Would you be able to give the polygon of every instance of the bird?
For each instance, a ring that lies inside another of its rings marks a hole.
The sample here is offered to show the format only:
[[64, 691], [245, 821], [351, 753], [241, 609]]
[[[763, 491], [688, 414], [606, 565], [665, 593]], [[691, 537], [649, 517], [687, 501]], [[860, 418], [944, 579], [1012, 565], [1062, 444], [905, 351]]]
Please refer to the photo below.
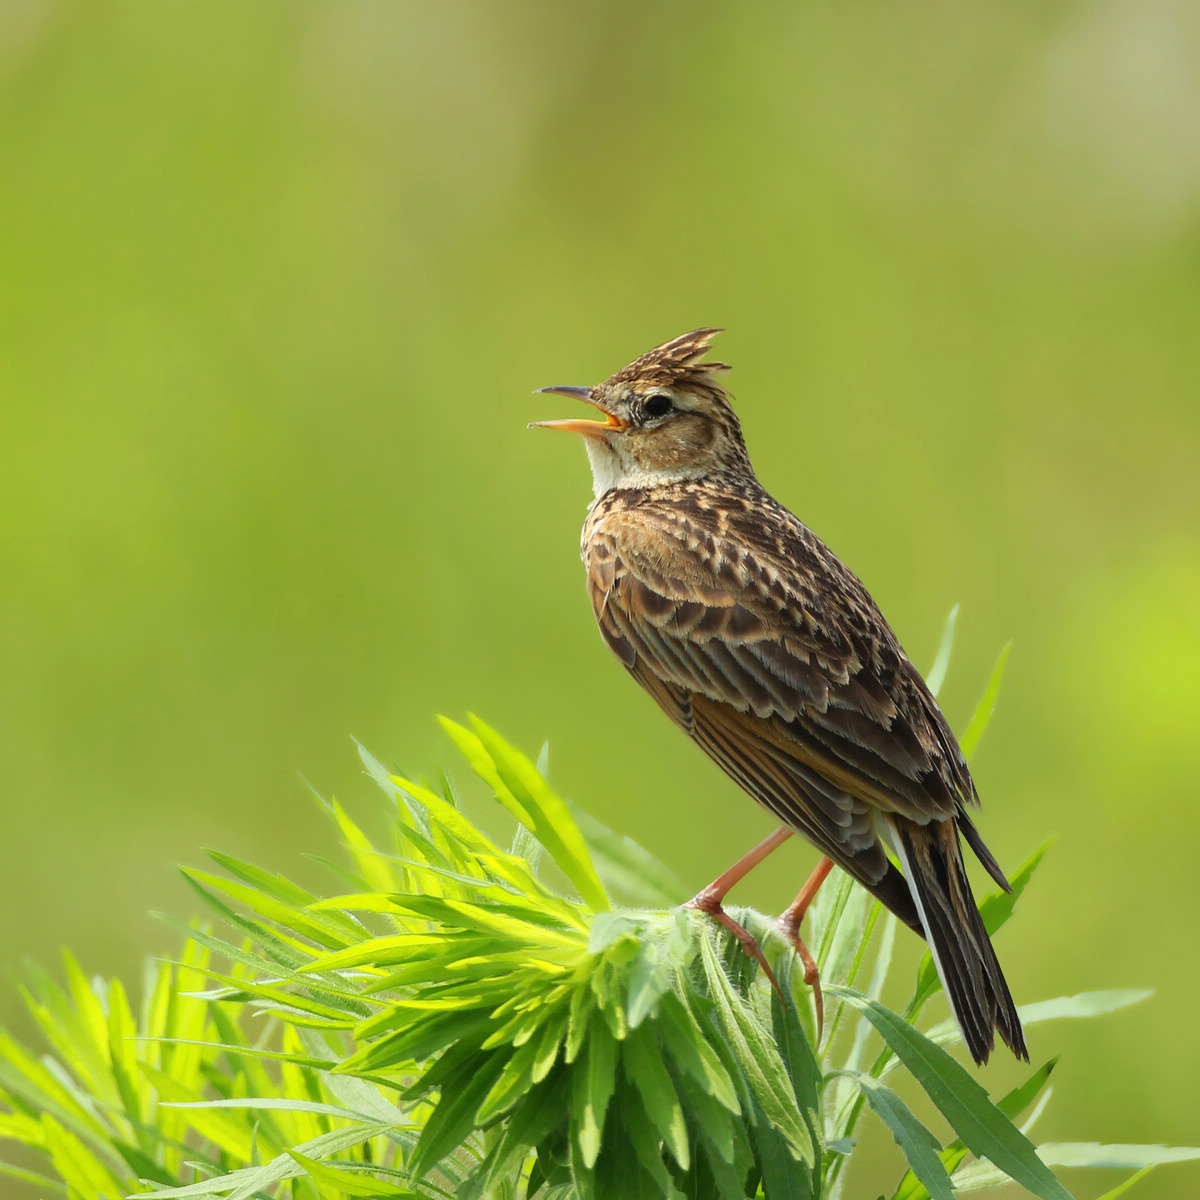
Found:
[[599, 419], [562, 419], [530, 424], [582, 435], [593, 475], [593, 493], [580, 539], [589, 595], [603, 641], [667, 716], [782, 825], [690, 902], [734, 931], [766, 967], [753, 938], [721, 907], [725, 892], [793, 833], [809, 839], [824, 857], [780, 923], [805, 961], [805, 977], [818, 988], [816, 966], [799, 937], [800, 920], [817, 887], [835, 863], [926, 941], [970, 1056], [982, 1066], [1000, 1038], [1019, 1059], [1029, 1060], [1020, 1018], [972, 893], [964, 865], [963, 840], [1000, 887], [1012, 889], [968, 813], [980, 800], [962, 751], [936, 700], [866, 588], [817, 535], [767, 492], [756, 476], [730, 395], [718, 379], [728, 364], [705, 360], [717, 328], [700, 328], [654, 347], [596, 386], [550, 386], [537, 391], [576, 398], [598, 411]]

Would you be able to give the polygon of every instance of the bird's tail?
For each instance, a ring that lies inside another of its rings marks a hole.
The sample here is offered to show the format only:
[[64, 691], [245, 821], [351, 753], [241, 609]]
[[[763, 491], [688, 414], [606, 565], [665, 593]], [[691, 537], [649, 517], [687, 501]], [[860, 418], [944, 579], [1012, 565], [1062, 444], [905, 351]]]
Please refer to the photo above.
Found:
[[899, 821], [891, 822], [895, 846], [923, 924], [936, 968], [969, 1052], [979, 1065], [986, 1062], [993, 1048], [996, 1032], [1017, 1057], [1028, 1062], [1028, 1053], [1016, 1007], [969, 887], [954, 821], [943, 820], [923, 826]]

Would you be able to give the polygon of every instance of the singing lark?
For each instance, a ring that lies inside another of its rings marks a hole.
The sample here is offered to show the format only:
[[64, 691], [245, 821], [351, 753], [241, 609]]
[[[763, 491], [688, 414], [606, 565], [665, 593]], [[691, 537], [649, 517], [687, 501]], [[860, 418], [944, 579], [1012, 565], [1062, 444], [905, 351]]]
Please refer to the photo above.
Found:
[[581, 546], [593, 608], [605, 642], [667, 715], [783, 826], [691, 902], [731, 927], [754, 951], [753, 941], [720, 907], [728, 888], [795, 831], [827, 856], [781, 922], [805, 958], [811, 983], [816, 969], [798, 937], [799, 921], [832, 860], [926, 939], [966, 1044], [977, 1063], [987, 1061], [996, 1032], [1018, 1057], [1028, 1057], [1017, 1011], [974, 901], [962, 860], [960, 833], [998, 885], [1010, 887], [966, 810], [979, 801], [967, 764], [939, 706], [864, 586], [824, 543], [761, 486], [750, 463], [738, 418], [716, 377], [726, 364], [702, 361], [716, 329], [700, 329], [657, 346], [595, 387], [548, 387], [540, 391], [576, 397], [600, 411], [601, 420], [558, 420], [536, 424], [582, 434], [593, 472], [595, 497], [584, 524]]

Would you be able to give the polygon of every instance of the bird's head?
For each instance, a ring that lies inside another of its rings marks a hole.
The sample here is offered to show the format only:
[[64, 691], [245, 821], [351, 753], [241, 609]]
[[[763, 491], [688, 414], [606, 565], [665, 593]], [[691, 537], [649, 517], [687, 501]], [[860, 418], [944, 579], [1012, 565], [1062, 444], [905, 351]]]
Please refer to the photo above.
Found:
[[729, 369], [724, 363], [701, 361], [718, 329], [705, 328], [682, 335], [643, 354], [602, 383], [592, 387], [556, 386], [541, 388], [541, 392], [571, 396], [593, 406], [603, 416], [600, 420], [572, 419], [531, 423], [538, 426], [583, 434], [593, 471], [595, 495], [599, 496], [613, 488], [646, 488], [711, 477], [753, 476], [740, 427], [724, 389], [715, 381], [714, 373]]

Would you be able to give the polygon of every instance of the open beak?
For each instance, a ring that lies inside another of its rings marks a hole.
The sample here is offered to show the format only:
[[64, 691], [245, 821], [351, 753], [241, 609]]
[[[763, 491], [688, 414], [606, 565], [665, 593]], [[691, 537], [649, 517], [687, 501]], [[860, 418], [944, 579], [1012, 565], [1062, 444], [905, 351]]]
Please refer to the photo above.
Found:
[[569, 396], [582, 401], [597, 409], [604, 417], [603, 421], [584, 419], [571, 419], [531, 422], [529, 427], [542, 427], [578, 433], [586, 436], [601, 437], [611, 432], [624, 429], [627, 424], [617, 416], [607, 411], [591, 397], [591, 388], [574, 386], [553, 386], [536, 390], [535, 394], [545, 393]]

